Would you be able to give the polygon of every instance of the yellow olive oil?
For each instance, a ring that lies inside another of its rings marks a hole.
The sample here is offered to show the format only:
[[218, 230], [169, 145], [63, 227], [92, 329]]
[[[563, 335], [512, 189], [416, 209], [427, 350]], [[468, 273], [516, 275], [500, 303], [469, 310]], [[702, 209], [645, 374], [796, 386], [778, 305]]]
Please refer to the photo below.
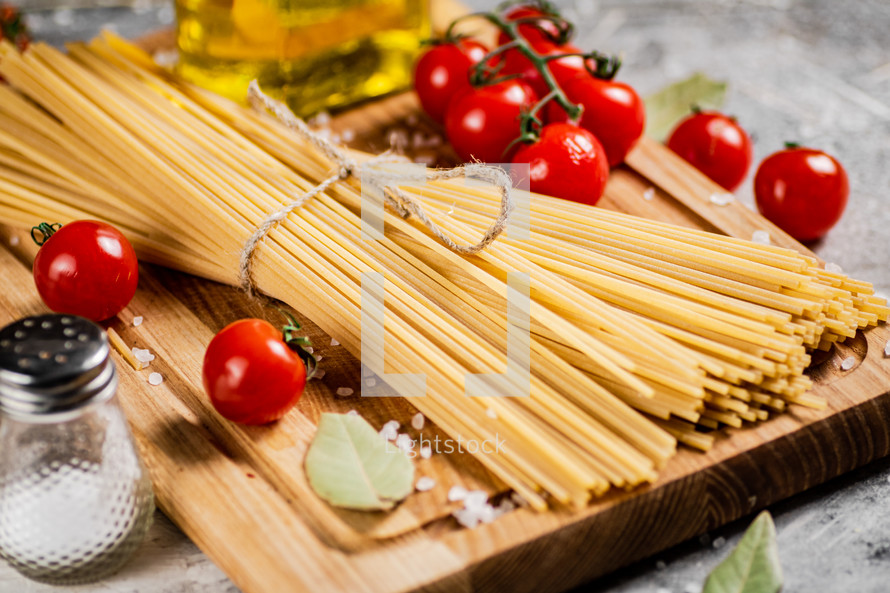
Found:
[[225, 96], [244, 102], [249, 81], [257, 79], [263, 91], [286, 101], [294, 112], [304, 117], [326, 109], [335, 109], [410, 86], [414, 61], [422, 40], [429, 36], [428, 0], [176, 0], [177, 20], [178, 71], [185, 78]]

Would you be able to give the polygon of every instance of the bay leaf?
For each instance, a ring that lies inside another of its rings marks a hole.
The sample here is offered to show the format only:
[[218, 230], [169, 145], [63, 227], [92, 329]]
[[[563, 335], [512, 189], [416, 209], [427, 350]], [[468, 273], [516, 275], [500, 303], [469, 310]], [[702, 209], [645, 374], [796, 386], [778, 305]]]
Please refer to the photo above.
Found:
[[698, 72], [687, 79], [671, 84], [646, 98], [644, 102], [646, 110], [646, 134], [659, 141], [663, 141], [675, 126], [683, 117], [692, 112], [693, 107], [697, 106], [703, 109], [719, 109], [724, 103], [727, 86], [725, 82], [713, 80], [702, 73]]
[[727, 558], [713, 570], [707, 578], [702, 593], [777, 593], [782, 589], [783, 579], [778, 556], [775, 527], [769, 512], [763, 511], [755, 519], [748, 528], [737, 546]]
[[357, 415], [325, 413], [321, 418], [318, 429], [305, 458], [305, 468], [310, 486], [323, 499], [335, 506], [359, 510], [388, 510], [413, 491], [414, 475], [414, 465], [405, 453], [382, 437], [365, 419]]

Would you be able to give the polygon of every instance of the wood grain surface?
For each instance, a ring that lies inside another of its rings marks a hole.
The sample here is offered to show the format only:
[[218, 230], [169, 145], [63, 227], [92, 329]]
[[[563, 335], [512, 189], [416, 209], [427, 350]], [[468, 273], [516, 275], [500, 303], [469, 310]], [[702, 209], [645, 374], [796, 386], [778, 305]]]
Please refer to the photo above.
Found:
[[[886, 325], [860, 334], [809, 371], [817, 383], [815, 391], [829, 399], [828, 410], [817, 411], [791, 406], [788, 412], [755, 427], [724, 430], [711, 451], [705, 454], [683, 449], [663, 470], [657, 483], [627, 492], [614, 492], [582, 511], [537, 514], [522, 508], [474, 530], [461, 529], [450, 517], [444, 493], [454, 483], [498, 493], [504, 488], [470, 458], [440, 455], [418, 464], [419, 475], [435, 475], [438, 484], [432, 491], [415, 494], [389, 515], [337, 511], [320, 502], [306, 486], [301, 459], [321, 411], [356, 409], [377, 427], [393, 417], [406, 425], [414, 411], [408, 401], [335, 397], [336, 388], [360, 381], [359, 363], [307, 319], [299, 318], [323, 357], [324, 379], [311, 381], [298, 409], [271, 427], [239, 427], [222, 420], [207, 402], [201, 386], [200, 362], [210, 337], [227, 323], [249, 315], [275, 319], [275, 314], [232, 288], [152, 266], [142, 266], [137, 298], [112, 324], [129, 346], [148, 348], [158, 356], [145, 371], [135, 372], [118, 358], [121, 375], [120, 398], [152, 474], [158, 500], [165, 512], [247, 593], [290, 591], [561, 591], [711, 529], [890, 453], [890, 360], [881, 354], [890, 334]], [[738, 202], [721, 208], [709, 202], [710, 194], [723, 191], [653, 141], [645, 141], [629, 156], [628, 165], [613, 172], [602, 207], [747, 238], [756, 230], [768, 230], [774, 243], [805, 249]], [[375, 152], [388, 148], [394, 131], [409, 129], [432, 135], [437, 129], [419, 114], [414, 97], [405, 93], [338, 116], [331, 124], [335, 131], [351, 130], [354, 147]], [[35, 292], [28, 266], [35, 250], [21, 230], [3, 229], [0, 268], [8, 285], [0, 294], [0, 324], [45, 310]], [[838, 360], [851, 354], [858, 359], [855, 369], [841, 373]], [[453, 156], [447, 149], [435, 148], [433, 156], [446, 165]], [[146, 381], [150, 371], [161, 372], [165, 381], [155, 388]], [[163, 46], [170, 38], [162, 34], [151, 42]], [[146, 320], [137, 328], [131, 324], [137, 314]], [[656, 195], [649, 201], [642, 196], [651, 187]]]
[[[860, 363], [846, 374], [838, 371], [838, 354], [828, 358], [814, 372], [817, 392], [828, 397], [831, 406], [823, 412], [797, 408], [753, 428], [725, 430], [709, 454], [682, 449], [651, 486], [610, 494], [581, 512], [557, 511], [541, 514], [522, 509], [473, 530], [460, 529], [449, 515], [446, 490], [456, 483], [497, 493], [503, 488], [470, 458], [441, 455], [418, 463], [419, 474], [436, 476], [437, 488], [413, 495], [391, 515], [336, 511], [316, 498], [305, 482], [301, 463], [320, 411], [356, 409], [377, 426], [393, 417], [406, 425], [414, 411], [406, 400], [337, 399], [335, 389], [358, 382], [360, 365], [307, 319], [300, 319], [323, 356], [324, 380], [311, 381], [299, 409], [271, 427], [240, 427], [221, 419], [208, 403], [201, 388], [200, 365], [206, 343], [223, 325], [244, 316], [276, 316], [234, 289], [167, 270], [143, 266], [137, 297], [113, 325], [128, 345], [148, 348], [159, 357], [140, 373], [119, 362], [122, 373], [121, 400], [146, 457], [162, 508], [246, 593], [298, 589], [326, 591], [478, 590], [561, 591], [810, 487], [890, 452], [886, 420], [890, 415], [890, 364], [881, 354], [889, 334], [886, 326], [870, 330], [843, 347], [843, 355], [856, 354]], [[646, 140], [611, 178], [603, 206], [748, 238], [755, 229], [767, 229], [777, 242], [791, 242], [741, 205], [715, 206], [707, 198], [718, 189], [655, 143]], [[403, 94], [335, 119], [334, 129], [352, 129], [361, 148], [385, 141], [388, 127], [420, 120], [413, 97]], [[0, 297], [5, 322], [42, 309], [26, 265], [35, 253], [22, 232], [6, 232], [4, 246], [18, 238], [15, 254], [2, 250], [0, 267], [13, 288]], [[165, 382], [154, 388], [146, 382], [149, 371], [162, 372]], [[642, 198], [648, 188], [657, 190], [654, 200]], [[137, 328], [130, 321], [138, 314], [146, 320]]]

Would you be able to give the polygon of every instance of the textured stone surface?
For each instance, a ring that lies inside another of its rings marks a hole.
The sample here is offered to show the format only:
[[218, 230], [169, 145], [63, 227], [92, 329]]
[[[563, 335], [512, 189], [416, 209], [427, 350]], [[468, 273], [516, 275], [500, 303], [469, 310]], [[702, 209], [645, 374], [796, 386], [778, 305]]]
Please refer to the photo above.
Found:
[[[873, 282], [881, 294], [890, 295], [890, 166], [890, 54], [887, 50], [890, 3], [880, 0], [837, 2], [830, 0], [579, 0], [559, 3], [579, 27], [578, 46], [623, 53], [625, 64], [620, 77], [638, 88], [643, 95], [699, 70], [730, 83], [727, 107], [755, 137], [755, 164], [790, 139], [827, 150], [845, 164], [851, 179], [852, 192], [847, 214], [827, 238], [812, 248], [856, 277]], [[890, 461], [883, 460], [773, 507], [787, 591], [887, 591], [890, 572]], [[160, 513], [146, 543], [135, 560], [117, 576], [97, 585], [67, 588], [49, 587], [24, 581], [6, 566], [0, 566], [0, 592], [103, 591], [114, 593], [231, 593], [238, 589]], [[736, 544], [750, 517], [590, 584], [578, 590], [617, 593], [690, 593], [699, 591], [706, 575]], [[32, 12], [29, 16], [35, 35], [54, 43], [87, 38], [105, 25], [130, 38], [173, 21], [172, 7], [162, 1], [134, 0], [135, 8]], [[750, 177], [737, 193], [748, 205], [752, 203]], [[30, 9], [51, 5], [53, 0], [25, 0]], [[469, 1], [474, 8], [492, 8], [496, 1]]]

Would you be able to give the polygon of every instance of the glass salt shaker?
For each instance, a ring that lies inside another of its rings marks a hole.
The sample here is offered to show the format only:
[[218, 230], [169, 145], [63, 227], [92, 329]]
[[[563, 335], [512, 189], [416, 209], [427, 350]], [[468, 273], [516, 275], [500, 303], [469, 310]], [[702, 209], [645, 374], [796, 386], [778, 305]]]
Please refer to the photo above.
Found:
[[151, 522], [154, 504], [150, 480], [135, 448], [127, 423], [115, 397], [118, 380], [105, 331], [93, 323], [77, 316], [52, 314], [24, 318], [0, 330], [0, 555], [25, 577], [53, 584], [74, 584], [98, 580], [116, 571], [142, 541]]

